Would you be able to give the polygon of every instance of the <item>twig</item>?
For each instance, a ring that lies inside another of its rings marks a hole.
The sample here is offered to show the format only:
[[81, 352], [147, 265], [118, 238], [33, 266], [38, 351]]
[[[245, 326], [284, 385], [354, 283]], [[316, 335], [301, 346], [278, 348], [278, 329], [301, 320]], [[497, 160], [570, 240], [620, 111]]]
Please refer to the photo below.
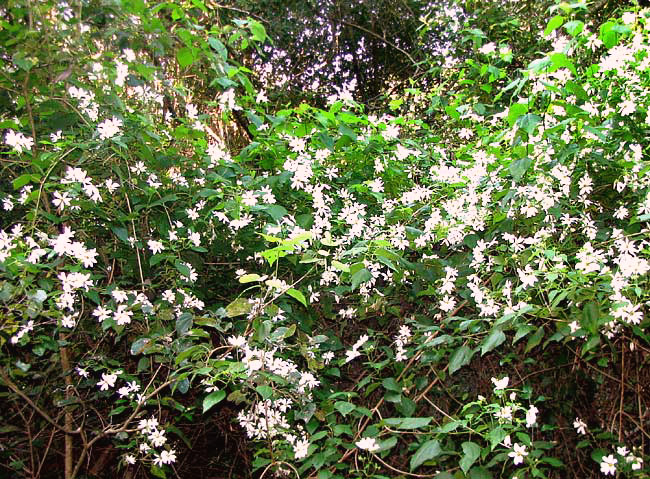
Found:
[[384, 461], [377, 455], [373, 454], [374, 458], [386, 467], [391, 470], [400, 474], [405, 475], [410, 477], [423, 478], [429, 478], [436, 477], [439, 473], [437, 472], [433, 474], [426, 475], [422, 474], [417, 474], [404, 471], [391, 466]]
[[385, 38], [374, 32], [359, 25], [343, 20], [342, 21], [343, 24], [356, 28], [365, 32], [373, 36], [402, 53], [406, 55], [407, 57], [413, 64], [416, 68], [416, 71], [419, 70], [419, 63], [415, 61], [415, 60], [408, 52], [389, 41]]
[[80, 428], [73, 430], [67, 428], [60, 425], [56, 422], [26, 395], [25, 395], [9, 377], [4, 369], [0, 367], [0, 377], [11, 390], [19, 396], [31, 407], [48, 422], [63, 433], [71, 435], [74, 434], [80, 434]]

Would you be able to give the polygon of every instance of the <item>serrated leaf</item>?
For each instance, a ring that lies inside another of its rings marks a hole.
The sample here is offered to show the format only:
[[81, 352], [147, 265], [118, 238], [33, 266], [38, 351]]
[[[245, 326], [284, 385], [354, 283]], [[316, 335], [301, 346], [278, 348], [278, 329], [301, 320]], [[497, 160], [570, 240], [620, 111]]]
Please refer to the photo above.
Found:
[[410, 470], [412, 471], [425, 462], [436, 457], [441, 453], [441, 449], [439, 441], [435, 440], [429, 440], [422, 444], [411, 458], [410, 461]]
[[204, 414], [215, 405], [222, 401], [226, 397], [226, 393], [222, 390], [218, 390], [211, 393], [206, 396], [203, 401], [203, 412]]

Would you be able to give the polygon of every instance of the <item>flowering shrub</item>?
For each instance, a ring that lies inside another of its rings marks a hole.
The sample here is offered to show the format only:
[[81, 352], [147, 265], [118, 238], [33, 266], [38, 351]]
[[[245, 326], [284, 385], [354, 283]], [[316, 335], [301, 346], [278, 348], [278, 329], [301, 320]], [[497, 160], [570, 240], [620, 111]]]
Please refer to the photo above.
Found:
[[[650, 346], [646, 332], [649, 201], [645, 141], [648, 123], [650, 11], [632, 8], [598, 25], [588, 23], [588, 9], [580, 3], [555, 6], [539, 43], [542, 53], [527, 65], [518, 65], [510, 45], [468, 24], [465, 34], [476, 54], [389, 100], [384, 113], [369, 113], [354, 100], [354, 84], [328, 99], [327, 109], [302, 104], [281, 109], [270, 103], [266, 89], [245, 65], [246, 52], [258, 50], [267, 39], [263, 25], [250, 17], [224, 26], [206, 1], [153, 4], [134, 0], [100, 6], [48, 1], [11, 4], [3, 12], [0, 87], [6, 96], [0, 111], [3, 132], [0, 237], [1, 384], [6, 397], [2, 432], [13, 436], [0, 451], [11, 473], [32, 478], [62, 469], [66, 478], [99, 476], [103, 468], [159, 477], [179, 475], [195, 443], [214, 429], [224, 437], [236, 429], [247, 452], [235, 473], [319, 478], [366, 477], [565, 477], [580, 474], [644, 477], [646, 433], [644, 356]], [[223, 459], [219, 475], [235, 467], [234, 459]], [[209, 422], [225, 416], [223, 427]]]

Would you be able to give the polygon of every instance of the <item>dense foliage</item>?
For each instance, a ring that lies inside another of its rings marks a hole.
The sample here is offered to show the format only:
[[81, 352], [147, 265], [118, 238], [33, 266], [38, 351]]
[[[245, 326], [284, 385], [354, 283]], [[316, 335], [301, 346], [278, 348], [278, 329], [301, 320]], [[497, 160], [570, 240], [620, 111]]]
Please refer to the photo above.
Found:
[[234, 477], [367, 478], [404, 477], [473, 478], [648, 477], [648, 337], [650, 181], [646, 139], [650, 125], [650, 10], [631, 5], [605, 14], [584, 2], [554, 4], [544, 11], [541, 33], [534, 28], [541, 12], [486, 2], [458, 2], [443, 10], [425, 4], [414, 45], [448, 27], [453, 43], [443, 51], [421, 47], [419, 74], [404, 91], [387, 82], [381, 111], [358, 102], [353, 88], [338, 88], [312, 103], [295, 103], [257, 69], [272, 50], [264, 21], [235, 14], [243, 8], [193, 0], [156, 3], [142, 0], [57, 2], [11, 0], [0, 11], [0, 203], [0, 395], [0, 467], [5, 477]]

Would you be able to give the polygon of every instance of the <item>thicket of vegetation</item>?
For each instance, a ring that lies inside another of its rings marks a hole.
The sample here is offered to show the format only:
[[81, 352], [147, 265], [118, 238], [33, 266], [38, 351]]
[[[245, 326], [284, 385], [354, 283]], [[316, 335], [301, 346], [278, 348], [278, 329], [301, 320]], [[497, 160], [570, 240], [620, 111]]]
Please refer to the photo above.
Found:
[[650, 306], [650, 166], [647, 141], [650, 128], [650, 10], [614, 2], [367, 1], [251, 2], [108, 0], [9, 0], [0, 10], [0, 396], [0, 477], [49, 478], [139, 477], [454, 478], [646, 477], [650, 434], [647, 310]]

